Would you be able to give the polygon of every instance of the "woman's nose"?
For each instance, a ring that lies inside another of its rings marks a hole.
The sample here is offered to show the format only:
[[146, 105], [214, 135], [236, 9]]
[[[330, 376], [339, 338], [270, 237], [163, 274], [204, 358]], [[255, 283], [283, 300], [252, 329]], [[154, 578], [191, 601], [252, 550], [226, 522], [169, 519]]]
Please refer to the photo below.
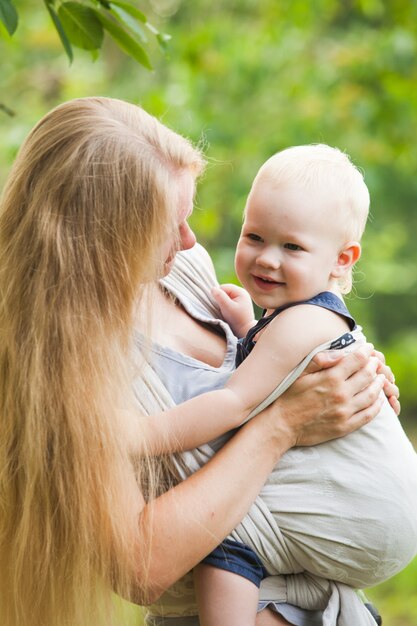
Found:
[[186, 220], [180, 226], [179, 232], [180, 234], [180, 250], [186, 250], [190, 249], [195, 245], [196, 241], [196, 237], [193, 231]]

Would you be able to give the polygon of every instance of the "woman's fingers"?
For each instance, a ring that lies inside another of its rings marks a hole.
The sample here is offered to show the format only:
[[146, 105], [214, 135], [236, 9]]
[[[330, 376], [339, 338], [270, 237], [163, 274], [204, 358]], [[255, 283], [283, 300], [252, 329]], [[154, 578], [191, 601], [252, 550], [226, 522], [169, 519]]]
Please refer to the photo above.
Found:
[[378, 373], [383, 374], [386, 380], [383, 389], [385, 394], [390, 404], [397, 416], [400, 414], [401, 407], [400, 405], [399, 398], [400, 394], [398, 386], [395, 383], [395, 376], [393, 372], [389, 366], [385, 363], [385, 359], [384, 354], [378, 351], [374, 351], [374, 355], [379, 359]]
[[399, 415], [401, 411], [401, 406], [397, 396], [393, 395], [391, 396], [387, 396], [390, 404], [397, 416], [399, 416]]
[[[351, 398], [350, 405], [352, 415], [360, 414], [369, 410], [370, 415], [369, 420], [376, 416], [384, 400], [382, 393], [385, 378], [381, 375], [377, 375], [374, 379], [357, 391]], [[356, 387], [358, 382], [356, 379], [354, 382]], [[359, 376], [358, 372], [355, 378]]]
[[375, 355], [378, 359], [379, 362], [378, 373], [383, 373], [387, 380], [388, 381], [392, 383], [395, 383], [395, 378], [394, 374], [389, 366], [380, 360], [378, 355], [376, 353]]
[[353, 352], [348, 354], [344, 351], [329, 351], [320, 353], [314, 358], [306, 372], [307, 373], [315, 372], [321, 369], [333, 368], [335, 374], [350, 380], [352, 393], [356, 394], [366, 387], [378, 374], [382, 374], [384, 378], [383, 390], [388, 400], [396, 415], [399, 415], [401, 408], [399, 400], [399, 389], [395, 382], [395, 377], [391, 369], [385, 362], [385, 358], [383, 354], [373, 348], [372, 344], [364, 344]]
[[[327, 369], [333, 367], [338, 367], [345, 376], [346, 379], [365, 366], [369, 359], [374, 349], [372, 344], [367, 343], [367, 344], [362, 345], [352, 352], [347, 353], [343, 350], [326, 351], [319, 353], [314, 357], [313, 361], [315, 369]], [[378, 362], [375, 356], [374, 360], [376, 364]]]
[[380, 360], [381, 364], [385, 365], [385, 355], [381, 352], [377, 350], [374, 350], [374, 355]]
[[378, 395], [377, 399], [369, 406], [353, 414], [349, 421], [349, 427], [352, 432], [365, 425], [369, 423], [373, 419], [377, 416], [381, 409], [384, 399], [381, 395]]
[[385, 379], [384, 388], [384, 392], [388, 399], [392, 396], [393, 396], [398, 400], [400, 393], [398, 386], [393, 382], [388, 381], [390, 380]]
[[[297, 445], [311, 445], [348, 434], [372, 420], [379, 412], [384, 400], [383, 387], [386, 382], [385, 376], [378, 373], [379, 359], [372, 355], [373, 347], [370, 343], [359, 347], [356, 351], [334, 359], [328, 354], [318, 354], [315, 365], [321, 367], [321, 371], [311, 373], [299, 378], [293, 385], [280, 399], [281, 404], [286, 400], [285, 406], [281, 406], [284, 416], [293, 415], [293, 426], [295, 430]], [[296, 401], [296, 412], [291, 406], [291, 399]], [[315, 421], [310, 420], [314, 414]]]
[[[367, 387], [379, 376], [381, 388], [386, 380], [383, 374], [378, 374], [378, 360], [372, 356], [363, 362], [357, 361], [358, 367], [347, 378], [348, 387], [350, 392], [354, 395], [358, 393]], [[349, 368], [348, 372], [351, 371], [350, 364], [348, 364]], [[345, 365], [342, 361], [341, 366]], [[347, 371], [345, 367], [344, 371]]]
[[[316, 375], [320, 377], [320, 388], [323, 387], [322, 391], [331, 395], [335, 401], [341, 406], [351, 411], [351, 403], [357, 394], [369, 387], [378, 376], [377, 371], [377, 359], [368, 355], [362, 349], [347, 355], [342, 360], [338, 362], [331, 368], [321, 370]], [[386, 377], [379, 376], [378, 388], [381, 389]]]

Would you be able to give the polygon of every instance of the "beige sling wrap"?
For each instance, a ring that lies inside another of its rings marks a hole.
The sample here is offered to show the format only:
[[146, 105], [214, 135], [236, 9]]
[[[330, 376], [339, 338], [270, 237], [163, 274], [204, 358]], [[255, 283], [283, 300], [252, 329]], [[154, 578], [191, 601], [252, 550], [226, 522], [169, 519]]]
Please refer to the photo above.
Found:
[[[287, 602], [303, 608], [323, 610], [323, 626], [375, 626], [375, 622], [352, 587], [369, 586], [387, 578], [403, 568], [417, 552], [417, 466], [416, 455], [387, 402], [380, 415], [370, 424], [348, 437], [310, 448], [296, 448], [285, 454], [241, 524], [232, 532], [231, 537], [252, 547], [260, 557], [271, 576], [263, 581], [260, 592], [261, 599]], [[217, 284], [211, 262], [203, 248], [195, 246], [192, 250], [178, 254], [174, 269], [162, 283], [175, 295], [195, 299], [211, 316], [219, 317], [219, 311], [210, 294], [211, 287]], [[172, 587], [150, 611], [153, 615], [180, 616], [196, 614], [192, 580], [189, 575]], [[135, 388], [140, 407], [148, 415], [174, 405], [171, 397], [151, 367], [146, 366]], [[191, 474], [205, 463], [214, 455], [209, 444], [183, 455]]]

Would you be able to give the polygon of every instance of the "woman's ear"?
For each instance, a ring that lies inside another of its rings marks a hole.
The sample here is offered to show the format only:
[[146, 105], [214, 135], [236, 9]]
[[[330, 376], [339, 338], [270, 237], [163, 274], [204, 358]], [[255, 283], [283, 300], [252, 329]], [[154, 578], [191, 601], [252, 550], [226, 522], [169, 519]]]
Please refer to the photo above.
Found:
[[359, 242], [351, 241], [344, 245], [344, 247], [339, 251], [334, 268], [331, 274], [332, 277], [336, 278], [340, 278], [346, 274], [355, 264], [359, 259], [361, 255], [361, 246]]

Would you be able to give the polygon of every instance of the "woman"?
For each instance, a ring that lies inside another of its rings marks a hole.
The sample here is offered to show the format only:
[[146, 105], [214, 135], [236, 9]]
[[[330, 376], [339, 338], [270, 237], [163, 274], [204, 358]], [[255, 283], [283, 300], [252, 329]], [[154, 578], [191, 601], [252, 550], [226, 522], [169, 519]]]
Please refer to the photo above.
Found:
[[[50, 112], [34, 128], [22, 146], [4, 190], [0, 210], [0, 367], [1, 371], [0, 438], [0, 612], [4, 626], [92, 626], [112, 623], [111, 590], [142, 603], [156, 597], [195, 565], [242, 519], [265, 479], [282, 454], [292, 446], [312, 444], [347, 433], [370, 420], [378, 412], [381, 383], [366, 348], [325, 372], [305, 377], [274, 405], [242, 428], [200, 472], [155, 499], [151, 480], [146, 480], [147, 504], [138, 486], [137, 457], [146, 458], [146, 441], [131, 381], [137, 372], [132, 355], [133, 332], [138, 306], [143, 319], [143, 287], [169, 272], [178, 249], [191, 247], [195, 241], [186, 220], [191, 211], [195, 180], [203, 167], [202, 157], [190, 144], [137, 107], [111, 99], [90, 98], [71, 101]], [[156, 327], [148, 306], [145, 317]], [[334, 409], [342, 399], [344, 408]], [[173, 420], [182, 410], [173, 410]]]

